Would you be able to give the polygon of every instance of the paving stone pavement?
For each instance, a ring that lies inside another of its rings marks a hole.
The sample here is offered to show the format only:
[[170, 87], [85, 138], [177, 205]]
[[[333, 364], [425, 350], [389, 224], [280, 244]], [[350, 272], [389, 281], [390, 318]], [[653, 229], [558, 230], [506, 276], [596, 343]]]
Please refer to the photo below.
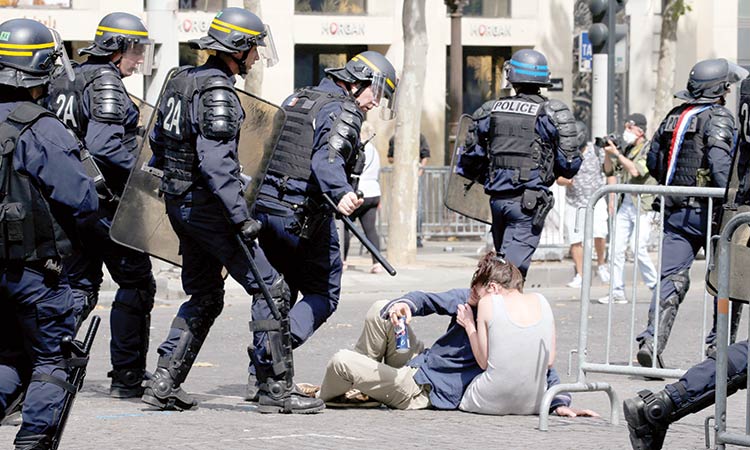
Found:
[[[184, 387], [200, 399], [200, 408], [192, 412], [158, 412], [137, 400], [116, 400], [108, 398], [109, 342], [108, 318], [113, 292], [103, 292], [97, 312], [104, 322], [96, 341], [86, 383], [77, 400], [60, 449], [186, 450], [191, 449], [350, 449], [413, 448], [448, 449], [470, 446], [505, 449], [630, 449], [623, 419], [619, 425], [610, 425], [608, 400], [603, 393], [574, 394], [574, 405], [598, 410], [602, 419], [550, 417], [550, 431], [537, 431], [538, 418], [529, 416], [491, 417], [452, 411], [333, 410], [310, 416], [263, 415], [255, 412], [254, 404], [243, 401], [247, 364], [249, 297], [235, 284], [229, 282], [224, 311], [215, 324]], [[320, 383], [327, 359], [340, 348], [352, 348], [360, 330], [363, 317], [371, 302], [393, 298], [411, 289], [439, 291], [467, 285], [477, 259], [470, 254], [420, 258], [412, 268], [401, 269], [397, 277], [368, 274], [369, 259], [351, 258], [354, 269], [345, 272], [342, 298], [338, 310], [307, 343], [295, 352], [297, 381]], [[701, 345], [702, 283], [699, 276], [694, 276], [691, 290], [682, 307], [665, 358], [669, 366], [687, 367], [698, 360]], [[557, 362], [563, 381], [575, 381], [567, 372], [569, 351], [577, 346], [580, 297], [578, 290], [557, 287], [535, 289], [548, 297], [555, 313], [557, 328]], [[703, 420], [714, 412], [712, 408], [686, 418], [671, 427], [664, 449], [695, 449], [704, 448]], [[163, 338], [181, 300], [160, 294], [153, 313], [149, 369], [156, 364], [156, 349]], [[629, 317], [631, 305], [613, 305], [613, 320], [616, 339], [611, 348], [611, 361], [628, 361]], [[643, 388], [661, 389], [665, 382], [599, 374], [590, 376], [591, 380], [612, 382], [621, 401]], [[591, 304], [590, 356], [603, 360], [607, 305]], [[413, 325], [420, 338], [430, 343], [446, 329], [448, 318], [438, 316], [414, 319]], [[744, 421], [744, 393], [730, 399], [729, 423], [736, 432]], [[644, 322], [649, 301], [643, 293], [636, 305], [637, 333]], [[0, 448], [9, 448], [17, 427], [0, 427]], [[597, 285], [591, 297], [603, 296], [605, 288]], [[179, 282], [175, 278], [159, 285], [161, 289]], [[547, 267], [543, 263], [532, 266], [531, 271]]]

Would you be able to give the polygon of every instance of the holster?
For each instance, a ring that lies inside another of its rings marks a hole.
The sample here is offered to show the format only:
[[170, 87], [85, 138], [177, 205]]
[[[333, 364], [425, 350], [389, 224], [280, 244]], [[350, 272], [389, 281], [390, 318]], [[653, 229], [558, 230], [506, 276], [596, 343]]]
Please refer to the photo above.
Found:
[[547, 215], [552, 209], [554, 205], [554, 197], [548, 192], [540, 190], [526, 190], [523, 194], [521, 200], [523, 210], [529, 212], [533, 212], [532, 224], [533, 228], [539, 229], [543, 227]]

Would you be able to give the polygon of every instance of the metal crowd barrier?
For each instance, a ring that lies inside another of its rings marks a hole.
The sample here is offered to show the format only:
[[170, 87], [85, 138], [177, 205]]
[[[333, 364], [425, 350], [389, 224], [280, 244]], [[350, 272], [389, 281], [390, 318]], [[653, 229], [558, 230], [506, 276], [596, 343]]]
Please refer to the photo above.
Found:
[[[730, 267], [732, 245], [731, 240], [736, 230], [744, 224], [750, 224], [750, 213], [741, 213], [732, 218], [725, 226], [721, 233], [719, 241], [720, 250], [718, 260], [717, 273], [718, 277], [717, 324], [717, 346], [715, 400], [715, 442], [719, 450], [725, 450], [725, 444], [731, 444], [750, 447], [750, 378], [748, 378], [748, 394], [746, 402], [745, 434], [731, 433], [726, 430], [727, 422], [726, 418], [727, 406], [727, 392], [728, 354], [730, 303], [729, 299]], [[706, 426], [706, 432], [708, 437], [708, 420]]]
[[[579, 338], [577, 351], [578, 361], [577, 382], [553, 386], [544, 395], [540, 409], [539, 431], [548, 431], [549, 407], [555, 395], [561, 392], [581, 392], [604, 391], [609, 396], [611, 407], [610, 422], [616, 426], [618, 422], [619, 401], [616, 392], [608, 382], [587, 382], [587, 373], [599, 373], [660, 378], [679, 378], [686, 370], [660, 368], [656, 367], [657, 360], [660, 312], [659, 299], [657, 298], [654, 321], [654, 355], [652, 367], [640, 367], [633, 364], [635, 336], [638, 260], [636, 256], [633, 273], [632, 296], [630, 300], [629, 347], [629, 356], [626, 364], [616, 364], [611, 359], [611, 350], [613, 326], [613, 301], [609, 302], [606, 320], [606, 335], [604, 345], [604, 361], [593, 361], [588, 352], [589, 309], [591, 298], [594, 207], [601, 198], [610, 193], [621, 194], [638, 194], [635, 206], [639, 218], [635, 222], [634, 238], [636, 255], [638, 246], [640, 227], [641, 195], [650, 194], [661, 197], [660, 223], [664, 224], [664, 196], [683, 196], [707, 198], [709, 212], [713, 207], [713, 198], [722, 198], [725, 192], [724, 188], [712, 188], [634, 185], [607, 185], [597, 190], [591, 197], [586, 208], [583, 239], [583, 266], [581, 298]], [[655, 292], [660, 292], [663, 231], [663, 224], [660, 229], [658, 260], [656, 267], [657, 277]], [[704, 294], [703, 334], [701, 335], [700, 351], [701, 359], [703, 354], [703, 339], [706, 334], [706, 304], [708, 297]], [[710, 255], [711, 232], [710, 221], [706, 236], [705, 253]], [[615, 235], [615, 226], [610, 231], [610, 249], [614, 249]], [[610, 255], [610, 279], [612, 276], [614, 265], [612, 255]], [[611, 301], [613, 288], [610, 282], [609, 295]]]
[[[444, 207], [445, 192], [450, 174], [450, 166], [427, 166], [419, 180], [420, 186], [418, 203], [422, 209], [417, 218], [421, 223], [421, 237], [426, 238], [437, 237], [441, 238], [458, 237], [483, 238], [489, 229], [488, 225], [453, 212]], [[551, 188], [555, 196], [555, 208], [550, 213], [547, 218], [540, 243], [540, 247], [551, 246], [564, 246], [563, 223], [565, 200], [565, 189], [553, 184]], [[378, 213], [378, 220], [377, 225], [380, 236], [387, 237], [389, 210], [390, 206], [392, 167], [383, 167], [380, 172], [381, 198], [381, 208]]]

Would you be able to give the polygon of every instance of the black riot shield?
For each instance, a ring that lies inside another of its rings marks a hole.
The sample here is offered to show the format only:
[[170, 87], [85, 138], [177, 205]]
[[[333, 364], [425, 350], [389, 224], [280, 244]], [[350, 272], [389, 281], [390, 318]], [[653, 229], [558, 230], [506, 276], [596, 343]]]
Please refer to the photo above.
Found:
[[[720, 211], [720, 230], [713, 230], [713, 235], [718, 235], [725, 224], [737, 214], [750, 211], [750, 79], [744, 79], [741, 84], [738, 116], [739, 120], [739, 136], [737, 148], [734, 154], [732, 168], [725, 198], [725, 202]], [[737, 301], [750, 302], [750, 282], [744, 282], [745, 271], [750, 265], [750, 227], [744, 224], [735, 233], [731, 242], [729, 299]], [[713, 257], [706, 279], [706, 289], [711, 295], [716, 295], [718, 290], [718, 269], [717, 265], [719, 251], [718, 245], [714, 240]]]
[[489, 202], [489, 197], [485, 194], [483, 185], [474, 180], [468, 179], [457, 173], [457, 164], [461, 155], [465, 150], [465, 145], [468, 132], [472, 119], [470, 115], [463, 115], [460, 120], [457, 129], [455, 146], [453, 152], [448, 183], [444, 200], [445, 207], [459, 214], [487, 224], [492, 224], [492, 217]]
[[[133, 171], [130, 176], [114, 218], [110, 232], [112, 239], [120, 244], [143, 252], [160, 259], [176, 265], [181, 265], [181, 257], [179, 253], [179, 241], [170, 224], [163, 201], [159, 192], [162, 171], [149, 166], [153, 153], [148, 139], [144, 139]], [[248, 182], [244, 195], [250, 207], [254, 203], [284, 123], [285, 115], [281, 108], [241, 90], [236, 90], [245, 113], [245, 119], [241, 126], [238, 151], [243, 177]], [[149, 121], [146, 136], [150, 134], [155, 124], [156, 114]]]

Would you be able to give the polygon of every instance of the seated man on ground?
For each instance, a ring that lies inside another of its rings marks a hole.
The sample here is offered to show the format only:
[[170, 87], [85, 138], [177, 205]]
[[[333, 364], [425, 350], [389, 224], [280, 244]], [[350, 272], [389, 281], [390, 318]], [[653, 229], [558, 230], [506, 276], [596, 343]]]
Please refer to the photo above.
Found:
[[[483, 371], [475, 359], [469, 335], [458, 321], [459, 308], [475, 309], [479, 300], [477, 293], [491, 282], [499, 285], [503, 280], [486, 278], [486, 274], [495, 274], [494, 266], [502, 264], [493, 251], [481, 260], [472, 280], [471, 289], [455, 289], [441, 293], [411, 292], [396, 300], [376, 302], [368, 311], [363, 330], [354, 350], [340, 350], [329, 360], [319, 395], [326, 402], [337, 401], [343, 397], [375, 400], [395, 409], [458, 409], [467, 386]], [[451, 317], [448, 329], [430, 348], [426, 348], [409, 325], [413, 316], [424, 316], [438, 314]], [[563, 392], [552, 401], [551, 410], [559, 415], [573, 417], [591, 412], [570, 409], [571, 396]], [[405, 317], [410, 347], [407, 352], [400, 353], [396, 351], [394, 328], [401, 317]], [[560, 383], [557, 372], [551, 367], [546, 376], [548, 386]], [[353, 390], [361, 391], [359, 396], [352, 395]]]

